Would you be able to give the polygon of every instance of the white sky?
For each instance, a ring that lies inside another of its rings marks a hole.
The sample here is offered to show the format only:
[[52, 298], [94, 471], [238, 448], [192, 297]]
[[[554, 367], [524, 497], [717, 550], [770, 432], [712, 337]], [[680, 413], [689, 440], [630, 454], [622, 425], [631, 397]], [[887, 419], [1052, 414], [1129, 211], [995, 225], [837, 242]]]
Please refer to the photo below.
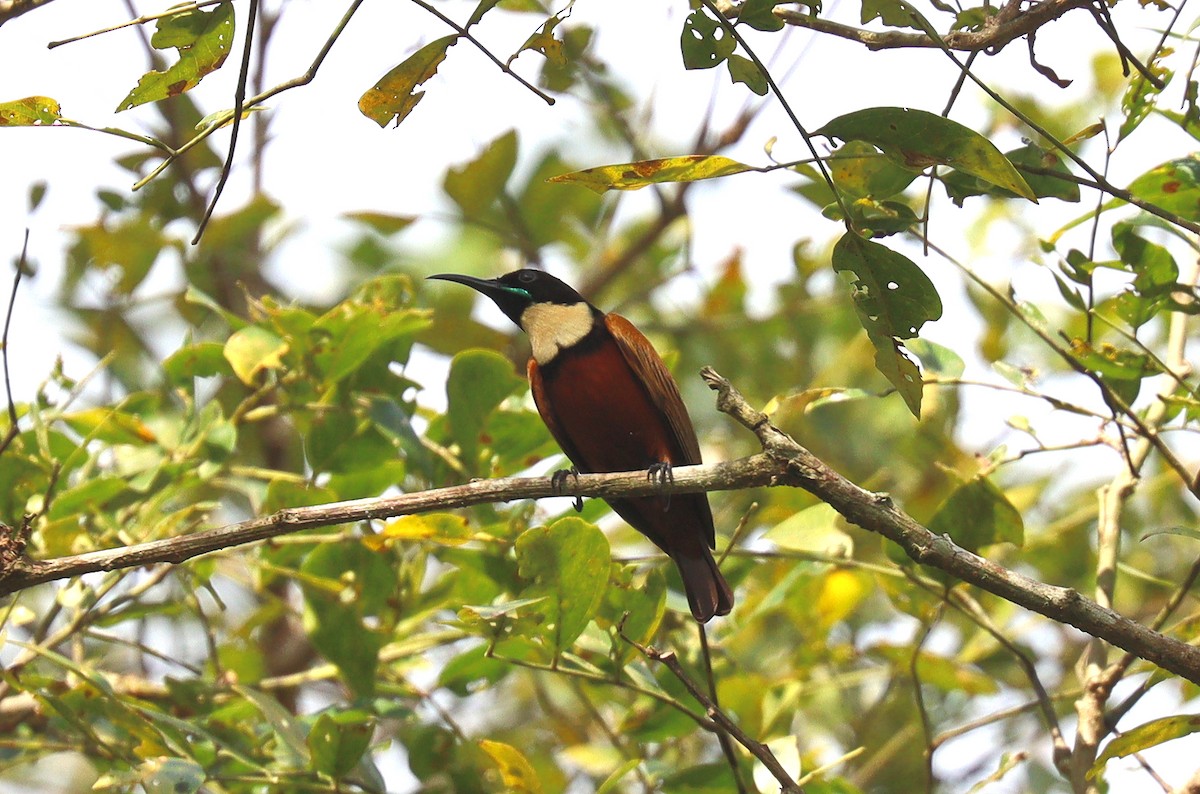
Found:
[[[445, 166], [472, 159], [483, 145], [513, 126], [520, 130], [523, 162], [544, 142], [579, 135], [578, 161], [589, 166], [625, 159], [624, 153], [596, 151], [579, 104], [567, 98], [552, 109], [498, 70], [464, 41], [453, 47], [419, 106], [399, 129], [382, 130], [357, 112], [357, 98], [419, 44], [449, 33], [440, 22], [408, 3], [365, 2], [311, 85], [279, 96], [271, 103], [274, 135], [267, 157], [267, 188], [303, 232], [271, 265], [300, 295], [322, 288], [336, 264], [333, 244], [347, 233], [337, 216], [357, 208], [424, 216], [449, 208], [439, 188]], [[0, 259], [15, 259], [26, 223], [32, 228], [30, 251], [41, 272], [25, 282], [15, 310], [10, 355], [17, 400], [26, 399], [62, 353], [72, 374], [81, 376], [93, 362], [61, 341], [58, 318], [48, 308], [61, 267], [67, 227], [96, 220], [98, 187], [126, 191], [131, 181], [110, 160], [135, 148], [132, 143], [105, 135], [70, 129], [14, 129], [0, 134]], [[36, 94], [57, 98], [65, 116], [99, 127], [110, 125], [141, 132], [155, 117], [148, 107], [117, 115], [112, 110], [145, 69], [141, 42], [130, 28], [49, 51], [43, 43], [107, 26], [128, 17], [119, 0], [58, 0], [0, 28], [0, 101]], [[653, 95], [653, 127], [661, 154], [683, 154], [703, 119], [716, 83], [716, 127], [731, 119], [749, 93], [729, 85], [725, 71], [684, 72], [678, 54], [679, 33], [688, 4], [579, 1], [572, 19], [596, 24], [598, 53], [644, 98]], [[811, 131], [838, 114], [873, 105], [905, 105], [940, 112], [955, 76], [938, 51], [871, 53], [857, 44], [792, 30], [779, 64], [788, 66], [802, 46], [808, 49], [784, 85], [789, 99]], [[747, 272], [769, 282], [788, 272], [791, 244], [801, 235], [825, 239], [839, 230], [785, 190], [794, 181], [785, 175], [750, 175], [699, 188], [692, 197], [696, 263], [704, 274], [740, 244]], [[1038, 58], [1076, 85], [1058, 90], [1030, 69], [1023, 41], [996, 57], [979, 59], [975, 68], [985, 79], [1012, 92], [1034, 92], [1054, 104], [1088, 96], [1091, 52], [1110, 47], [1085, 12], [1077, 11], [1039, 33]], [[1043, 272], [1010, 261], [1018, 241], [998, 239], [984, 257], [972, 250], [968, 230], [981, 204], [958, 211], [936, 189], [934, 234], [940, 243], [990, 277], [1001, 281], [1018, 272], [1020, 289], [1040, 297], [1053, 288]], [[268, 67], [270, 84], [302, 73], [349, 2], [291, 0]], [[1186, 154], [1194, 142], [1153, 119], [1111, 164], [1110, 179], [1119, 186], [1161, 161]], [[960, 298], [959, 276], [941, 262], [906, 252], [930, 272], [946, 302], [945, 318], [921, 334], [960, 351], [979, 325]], [[773, 102], [730, 155], [752, 164], [766, 164], [763, 145], [774, 136], [780, 161], [806, 156], [797, 135]], [[476, 32], [504, 58], [541, 22], [537, 17], [491, 14]], [[1001, 434], [998, 419], [1014, 410], [999, 396], [971, 393], [967, 440], [983, 445]], [[1134, 52], [1144, 54], [1157, 36], [1144, 27], [1166, 25], [1167, 17], [1122, 5], [1113, 11]], [[1190, 775], [1199, 741], [1173, 743], [1150, 755], [1156, 768], [1176, 785]], [[207, 112], [230, 106], [240, 40], [228, 65], [196, 89]], [[217, 213], [236, 208], [247, 197], [247, 178], [236, 171]], [[1142, 790], [1148, 779], [1138, 772], [1124, 779], [1119, 761], [1109, 767], [1114, 790]], [[25, 213], [29, 184], [43, 180], [51, 184], [47, 199], [33, 218]], [[967, 92], [953, 117], [969, 126], [984, 119], [973, 92]], [[442, 228], [437, 221], [424, 221], [405, 234], [433, 248]], [[1075, 205], [1048, 208], [1043, 234], [1083, 210]], [[854, 24], [858, 6], [834, 0], [826, 14]], [[518, 71], [533, 80], [540, 56], [527, 52], [515, 63]], [[463, 21], [475, 2], [438, 3], [444, 12]], [[1068, 439], [1086, 432], [1056, 416], [1052, 425]], [[767, 58], [780, 38], [760, 35], [752, 38]], [[684, 281], [666, 299], [684, 302], [696, 290]], [[1147, 700], [1141, 717], [1149, 718], [1173, 707]], [[147, 285], [154, 292], [172, 282], [168, 273]], [[995, 378], [971, 361], [967, 376]], [[167, 7], [164, 3], [139, 3], [143, 13]], [[1140, 722], [1137, 710], [1122, 725]]]

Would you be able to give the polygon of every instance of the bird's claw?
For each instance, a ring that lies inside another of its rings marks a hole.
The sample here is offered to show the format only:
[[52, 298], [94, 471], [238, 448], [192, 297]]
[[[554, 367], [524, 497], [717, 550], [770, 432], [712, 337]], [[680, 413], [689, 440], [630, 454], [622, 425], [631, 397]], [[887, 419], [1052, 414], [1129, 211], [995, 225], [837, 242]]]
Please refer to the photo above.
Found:
[[[674, 478], [672, 466], [669, 462], [656, 462], [649, 467], [647, 471], [647, 477], [648, 481], [657, 481], [660, 486], [664, 486], [668, 483], [674, 483]], [[669, 510], [671, 501], [671, 493], [665, 495], [664, 513]]]
[[[577, 484], [579, 472], [575, 465], [568, 468], [555, 471], [551, 476], [551, 481], [552, 487], [556, 492], [563, 493], [565, 489], [566, 480], [569, 478], [574, 478]], [[582, 497], [577, 494], [573, 494], [573, 505], [576, 512], [581, 512], [583, 507]]]

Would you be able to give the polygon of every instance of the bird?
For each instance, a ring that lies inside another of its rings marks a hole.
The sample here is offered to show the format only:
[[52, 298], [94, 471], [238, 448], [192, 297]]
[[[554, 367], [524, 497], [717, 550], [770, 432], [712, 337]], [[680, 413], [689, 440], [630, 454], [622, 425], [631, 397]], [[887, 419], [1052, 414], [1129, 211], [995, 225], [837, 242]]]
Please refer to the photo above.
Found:
[[[649, 477], [670, 481], [672, 466], [700, 464], [702, 460], [696, 433], [676, 383], [655, 348], [632, 323], [620, 315], [600, 311], [566, 283], [544, 271], [526, 267], [489, 280], [447, 272], [427, 277], [462, 284], [491, 299], [529, 337], [532, 353], [526, 371], [537, 411], [573, 467], [555, 474], [559, 485], [566, 474], [647, 470]], [[715, 529], [707, 494], [703, 493], [613, 498], [605, 500], [618, 515], [668, 555], [679, 571], [692, 615], [700, 624], [730, 612], [735, 598], [714, 559]]]

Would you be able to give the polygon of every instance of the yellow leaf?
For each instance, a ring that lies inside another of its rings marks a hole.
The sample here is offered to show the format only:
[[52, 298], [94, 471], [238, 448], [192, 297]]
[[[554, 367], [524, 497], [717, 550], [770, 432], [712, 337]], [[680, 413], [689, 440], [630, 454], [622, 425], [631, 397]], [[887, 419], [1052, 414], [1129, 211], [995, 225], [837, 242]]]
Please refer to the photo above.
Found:
[[456, 515], [441, 513], [403, 516], [388, 523], [381, 534], [386, 538], [400, 540], [426, 540], [449, 546], [458, 546], [470, 540], [471, 536], [465, 519]]
[[723, 156], [687, 155], [596, 167], [552, 177], [546, 181], [554, 183], [578, 183], [598, 193], [603, 193], [611, 189], [624, 190], [635, 190], [655, 183], [696, 181], [741, 173], [758, 169]]
[[512, 794], [541, 794], [542, 788], [536, 773], [531, 764], [520, 751], [508, 744], [487, 740], [480, 740], [479, 745], [483, 751], [489, 755], [499, 768], [506, 791]]

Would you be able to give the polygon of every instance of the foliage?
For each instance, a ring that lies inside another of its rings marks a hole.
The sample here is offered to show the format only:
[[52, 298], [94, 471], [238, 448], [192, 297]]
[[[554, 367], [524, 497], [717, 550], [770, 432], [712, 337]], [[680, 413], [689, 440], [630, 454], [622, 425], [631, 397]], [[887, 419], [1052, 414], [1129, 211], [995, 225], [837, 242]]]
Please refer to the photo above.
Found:
[[[720, 90], [786, 107], [811, 158], [752, 166], [728, 155], [750, 119], [701, 135], [689, 150], [656, 140], [637, 111], [644, 99], [595, 54], [596, 29], [531, 2], [481, 1], [451, 35], [405, 42], [410, 53], [371, 86], [344, 87], [379, 127], [407, 123], [427, 92], [456, 90], [435, 76], [500, 18], [537, 28], [491, 61], [541, 97], [582, 99], [595, 148], [626, 153], [614, 162], [582, 162], [565, 129], [556, 144], [536, 151], [515, 128], [463, 163], [445, 163], [443, 191], [453, 214], [444, 246], [468, 272], [493, 275], [500, 260], [555, 267], [601, 308], [619, 307], [669, 355], [711, 462], [757, 452], [755, 440], [718, 417], [692, 372], [711, 364], [823, 460], [969, 551], [1043, 581], [1072, 588], [1185, 642], [1194, 639], [1195, 479], [1181, 450], [1200, 420], [1200, 397], [1183, 352], [1195, 339], [1200, 160], [1178, 148], [1121, 188], [1105, 176], [1152, 119], [1194, 136], [1198, 121], [1190, 59], [1159, 46], [1125, 77], [1101, 58], [1095, 94], [1083, 110], [985, 88], [988, 119], [970, 126], [924, 109], [872, 105], [826, 121], [792, 113], [793, 90], [757, 53], [825, 14], [818, 2], [797, 11], [749, 0], [728, 17], [703, 0], [681, 20], [677, 69], [725, 69]], [[918, 565], [803, 492], [780, 488], [712, 494], [724, 570], [738, 603], [700, 642], [674, 569], [594, 499], [576, 516], [567, 503], [504, 503], [296, 532], [173, 565], [107, 571], [19, 592], [2, 609], [7, 667], [0, 685], [0, 777], [32, 781], [64, 756], [87, 762], [81, 786], [103, 791], [385, 790], [415, 779], [421, 791], [776, 791], [780, 784], [740, 745], [724, 755], [701, 701], [639, 645], [673, 650], [694, 682], [712, 680], [721, 711], [800, 779], [808, 792], [955, 790], [1002, 779], [1026, 790], [1099, 791], [1117, 758], [1195, 733], [1194, 684], [1114, 654], [1074, 630]], [[292, 299], [270, 256], [295, 230], [281, 222], [288, 195], [220, 207], [195, 248], [188, 245], [225, 158], [214, 137], [234, 111], [201, 112], [189, 90], [224, 63], [244, 18], [227, 1], [156, 17], [151, 47], [179, 52], [175, 65], [146, 75], [120, 105], [158, 114], [153, 134], [101, 128], [140, 148], [117, 161], [140, 185], [136, 193], [101, 192], [97, 222], [72, 230], [56, 304], [97, 366], [85, 374], [46, 361], [41, 385], [0, 418], [0, 522], [29, 528], [27, 555], [42, 560], [182, 537], [200, 529], [291, 508], [428, 489], [525, 472], [558, 453], [527, 392], [520, 339], [473, 316], [471, 294], [422, 281], [441, 264], [405, 236], [417, 219], [379, 209], [345, 216], [343, 297], [327, 304]], [[691, 197], [746, 180], [783, 185], [827, 220], [796, 236], [792, 261], [770, 273], [749, 271], [738, 249], [702, 277], [691, 275]], [[968, 34], [1007, 35], [991, 6], [958, 10], [935, 2], [931, 22], [903, 0], [871, 0], [859, 19], [937, 53], [955, 78]], [[1176, 705], [1108, 744], [1063, 743], [1058, 726], [1077, 711], [1105, 736], [1147, 690]], [[0, 102], [0, 126], [90, 126], [64, 116], [58, 98], [36, 96]], [[955, 259], [987, 233], [1021, 239], [999, 278]], [[952, 306], [978, 330], [955, 329], [949, 346], [925, 338]], [[1087, 700], [1132, 676], [1143, 687], [1123, 703]], [[1158, 107], [1170, 78], [1185, 84], [1183, 113]], [[247, 112], [305, 82], [255, 90]], [[691, 299], [659, 300], [678, 284], [700, 285]], [[165, 273], [176, 285], [165, 299], [145, 286]], [[879, 32], [845, 26], [841, 36], [866, 42]], [[448, 363], [444, 384], [427, 364], [431, 353]], [[945, 760], [957, 752], [982, 758], [973, 766]], [[1147, 7], [1142, 18], [1166, 27], [1165, 14]], [[624, 205], [635, 188], [656, 201]]]

